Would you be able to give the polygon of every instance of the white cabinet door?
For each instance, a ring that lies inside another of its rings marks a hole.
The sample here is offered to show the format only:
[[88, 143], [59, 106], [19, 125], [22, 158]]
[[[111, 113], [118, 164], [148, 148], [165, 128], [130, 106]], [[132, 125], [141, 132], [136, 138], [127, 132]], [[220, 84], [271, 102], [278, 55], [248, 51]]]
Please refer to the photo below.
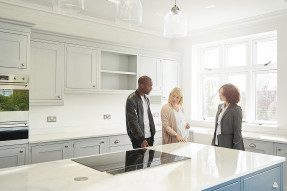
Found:
[[97, 70], [98, 64], [97, 66], [99, 52], [95, 49], [81, 46], [74, 46], [68, 45], [66, 51], [66, 88], [68, 89], [81, 90], [85, 89], [86, 90], [96, 89], [97, 87]]
[[1, 147], [0, 150], [0, 168], [4, 168], [16, 166], [23, 165], [26, 163], [26, 157], [27, 151], [26, 153], [27, 147], [26, 145], [22, 145], [24, 146], [10, 147]]
[[243, 142], [244, 142], [245, 150], [247, 151], [259, 153], [268, 154], [272, 155], [273, 153], [273, 142], [269, 142], [256, 140], [250, 139], [244, 139]]
[[30, 149], [31, 157], [30, 155], [31, 159], [30, 160], [32, 164], [35, 163], [45, 162], [57, 160], [67, 159], [72, 157], [73, 155], [73, 151], [69, 142], [56, 142], [52, 143], [51, 142], [47, 143], [43, 143], [34, 145], [32, 145]]
[[34, 40], [31, 43], [31, 78], [30, 85], [31, 83], [30, 92], [30, 96], [31, 104], [44, 105], [57, 105], [62, 103], [62, 96], [63, 98], [62, 90], [64, 85], [63, 83], [64, 77], [63, 79], [64, 73], [64, 45], [47, 42], [43, 42]]
[[129, 150], [133, 149], [132, 146], [130, 139], [127, 134], [123, 134], [125, 135], [120, 135], [110, 136], [109, 139], [109, 152], [116, 152], [125, 150]]
[[173, 88], [179, 86], [179, 62], [173, 60], [169, 60], [163, 59], [165, 60], [162, 60], [163, 79], [162, 88], [163, 86], [162, 95], [162, 99], [167, 101], [169, 94]]
[[86, 139], [78, 140], [74, 142], [74, 157], [78, 157], [95, 155], [102, 154], [106, 152], [106, 140], [103, 138], [95, 138], [93, 139]]
[[29, 38], [27, 35], [23, 35], [5, 32], [0, 32], [0, 67], [11, 68], [18, 68], [23, 69], [27, 68], [27, 58], [28, 52]]
[[140, 56], [139, 72], [139, 76], [147, 75], [148, 76], [152, 79], [153, 83], [153, 88], [151, 94], [161, 94], [162, 88], [162, 66], [161, 59], [152, 57], [144, 56]]

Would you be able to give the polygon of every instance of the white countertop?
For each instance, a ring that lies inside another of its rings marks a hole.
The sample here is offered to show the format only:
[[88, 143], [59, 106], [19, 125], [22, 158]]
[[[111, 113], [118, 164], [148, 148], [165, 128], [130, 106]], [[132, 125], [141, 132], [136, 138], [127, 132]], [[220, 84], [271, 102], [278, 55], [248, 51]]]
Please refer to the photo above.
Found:
[[[99, 125], [84, 127], [83, 126], [81, 130], [81, 127], [67, 128], [62, 128], [67, 130], [50, 131], [46, 131], [41, 133], [33, 134], [30, 133], [29, 138], [29, 143], [37, 143], [53, 141], [60, 141], [72, 139], [90, 138], [93, 137], [101, 137], [115, 135], [123, 134], [127, 134], [126, 127], [125, 125], [116, 124], [113, 124], [109, 125]], [[159, 131], [163, 128], [160, 126], [156, 126], [156, 131]], [[70, 130], [73, 129], [75, 130]]]
[[[273, 142], [282, 143], [287, 143], [287, 135], [279, 135], [267, 134], [256, 132], [242, 132], [243, 139], [244, 138], [251, 139], [255, 139], [257, 140]], [[191, 127], [190, 130], [195, 133], [205, 134], [212, 135], [213, 137], [214, 130], [213, 128], [197, 127]]]
[[[0, 170], [0, 180], [1, 190], [18, 191], [57, 191], [61, 190], [78, 191], [107, 191], [111, 190], [116, 191], [144, 191], [148, 190], [165, 191], [182, 190], [180, 191], [190, 190], [194, 191], [208, 188], [262, 169], [283, 162], [286, 158], [269, 155], [240, 151], [192, 143], [178, 143], [153, 147], [156, 150], [162, 151], [174, 154], [190, 157], [192, 159], [149, 168], [113, 176], [104, 172], [97, 171], [69, 160], [63, 160], [10, 168]], [[88, 181], [75, 181], [74, 177], [88, 177]]]

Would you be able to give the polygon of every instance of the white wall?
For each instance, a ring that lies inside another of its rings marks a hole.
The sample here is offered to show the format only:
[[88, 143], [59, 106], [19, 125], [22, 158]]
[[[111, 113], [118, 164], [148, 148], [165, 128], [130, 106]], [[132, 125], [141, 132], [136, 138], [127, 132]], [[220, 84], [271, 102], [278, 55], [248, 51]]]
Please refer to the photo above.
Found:
[[[191, 36], [179, 41], [173, 41], [175, 50], [180, 51], [184, 54], [182, 69], [183, 72], [182, 77], [182, 87], [189, 87], [184, 90], [185, 94], [185, 109], [187, 118], [191, 116], [191, 112], [196, 112], [196, 107], [193, 105], [191, 100], [193, 99], [192, 95], [197, 92], [197, 88], [191, 87], [191, 83], [192, 77], [191, 75], [193, 71], [191, 65], [193, 59], [192, 50], [193, 45], [233, 38], [255, 34], [265, 32], [277, 30], [278, 37], [277, 42], [278, 40], [278, 120], [279, 130], [287, 130], [287, 119], [286, 115], [287, 111], [287, 90], [286, 86], [287, 76], [287, 56], [286, 52], [287, 48], [287, 14], [285, 13], [281, 15], [276, 15], [268, 16], [264, 18], [260, 18], [245, 20], [236, 23], [236, 22], [209, 28], [198, 31], [191, 32]], [[281, 133], [281, 131], [276, 131], [277, 133]]]
[[[31, 8], [13, 5], [9, 2], [0, 0], [0, 17], [4, 18], [27, 22], [35, 24], [33, 28], [37, 29], [66, 34], [88, 38], [93, 38], [100, 41], [148, 49], [165, 50], [170, 50], [170, 40], [164, 38], [151, 32], [138, 32], [134, 30], [130, 30], [110, 25], [103, 24], [87, 19], [70, 18], [62, 15], [55, 15], [48, 11], [41, 11]], [[74, 129], [82, 128], [82, 130], [93, 127], [98, 124], [123, 124], [125, 129], [125, 103], [128, 95], [107, 94], [90, 94], [86, 95], [72, 94], [64, 94], [64, 106], [30, 106], [30, 129], [34, 132], [47, 132], [47, 130], [56, 131], [69, 128]], [[57, 116], [57, 122], [53, 123], [47, 123], [47, 116]], [[103, 114], [111, 114], [112, 118], [109, 120], [103, 120]], [[160, 107], [154, 106], [155, 109], [151, 112], [159, 112]]]

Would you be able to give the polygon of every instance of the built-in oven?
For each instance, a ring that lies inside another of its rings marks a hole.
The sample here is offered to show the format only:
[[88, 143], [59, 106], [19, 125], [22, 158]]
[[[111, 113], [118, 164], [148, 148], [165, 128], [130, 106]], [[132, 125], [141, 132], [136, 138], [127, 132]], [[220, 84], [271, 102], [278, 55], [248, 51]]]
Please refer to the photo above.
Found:
[[2, 74], [0, 74], [0, 145], [7, 144], [23, 143], [28, 142], [28, 138], [29, 130], [28, 126], [29, 114], [29, 85], [28, 87], [29, 77], [26, 75]]

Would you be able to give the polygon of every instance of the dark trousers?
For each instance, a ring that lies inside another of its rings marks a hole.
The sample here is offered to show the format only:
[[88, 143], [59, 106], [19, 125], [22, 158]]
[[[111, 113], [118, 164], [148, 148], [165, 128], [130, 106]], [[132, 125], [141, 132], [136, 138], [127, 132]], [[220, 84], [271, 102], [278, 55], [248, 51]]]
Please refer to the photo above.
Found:
[[[131, 143], [132, 141], [132, 145], [134, 149], [141, 148], [141, 143], [143, 142], [140, 143], [137, 141], [132, 140]], [[154, 140], [154, 138], [152, 137], [148, 138], [146, 138], [144, 139], [148, 142], [149, 146], [153, 146]]]

